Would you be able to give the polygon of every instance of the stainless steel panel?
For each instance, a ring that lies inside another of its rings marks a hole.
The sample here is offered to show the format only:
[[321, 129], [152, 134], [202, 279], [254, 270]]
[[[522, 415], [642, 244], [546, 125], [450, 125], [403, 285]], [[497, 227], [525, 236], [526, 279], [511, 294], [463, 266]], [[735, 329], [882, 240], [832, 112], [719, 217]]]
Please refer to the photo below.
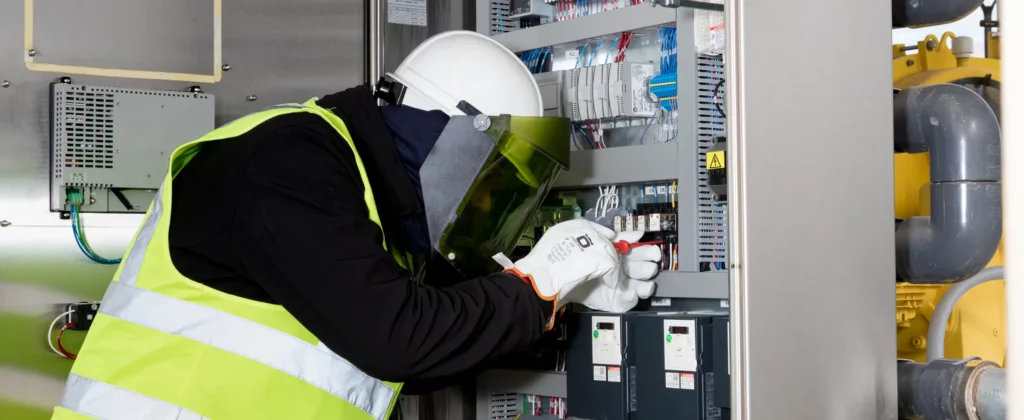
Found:
[[38, 52], [36, 60], [43, 63], [121, 69], [203, 74], [213, 74], [214, 18], [213, 0], [141, 1], [119, 0], [55, 1], [34, 0], [34, 47]]
[[[7, 408], [6, 401], [23, 398], [26, 378], [36, 378], [31, 385], [39, 397], [26, 403], [45, 413], [55, 403], [71, 362], [51, 354], [42, 340], [56, 303], [100, 298], [115, 268], [89, 263], [75, 246], [69, 224], [48, 211], [49, 171], [49, 82], [61, 74], [28, 71], [23, 60], [23, 10], [21, 1], [6, 2], [0, 17], [0, 80], [10, 81], [9, 87], [0, 87], [0, 227], [0, 246], [0, 332], [4, 345], [0, 347], [0, 414]], [[201, 87], [216, 96], [217, 124], [222, 124], [245, 114], [277, 103], [303, 101], [364, 82], [363, 1], [354, 0], [310, 0], [292, 1], [250, 0], [239, 2], [225, 2], [223, 14], [223, 60], [231, 69], [224, 72], [220, 83]], [[203, 1], [156, 0], [139, 3], [119, 2], [118, 14], [93, 14], [97, 9], [81, 9], [89, 17], [78, 24], [37, 31], [41, 61], [48, 63], [54, 54], [75, 64], [105, 65], [101, 58], [110, 57], [109, 67], [195, 71], [207, 74], [212, 70], [210, 44], [210, 10]], [[83, 216], [91, 244], [102, 255], [111, 259], [123, 253], [143, 216], [90, 214]], [[131, 88], [184, 90], [189, 84], [163, 81], [115, 79], [70, 75], [76, 84], [109, 85]], [[36, 21], [48, 22], [63, 18], [45, 9], [57, 3], [71, 8], [114, 5], [114, 1], [106, 0], [93, 2], [37, 2]], [[160, 19], [133, 15], [139, 10], [161, 9]], [[154, 31], [133, 36], [121, 35], [142, 28]], [[68, 333], [70, 342], [82, 339], [80, 333]]]
[[444, 31], [462, 29], [466, 28], [466, 21], [467, 5], [473, 0], [427, 0], [427, 26], [418, 26], [387, 23], [387, 0], [381, 0], [381, 12], [383, 23], [383, 72], [393, 72], [405, 57], [421, 43], [430, 37]]
[[[732, 0], [726, 2], [728, 41], [726, 68], [728, 131], [729, 210], [732, 317], [733, 417], [746, 420], [833, 419], [837, 420], [896, 419], [894, 274], [893, 190], [890, 2], [886, 1], [824, 2], [813, 0], [754, 1]], [[800, 223], [793, 223], [795, 209], [799, 209]]]

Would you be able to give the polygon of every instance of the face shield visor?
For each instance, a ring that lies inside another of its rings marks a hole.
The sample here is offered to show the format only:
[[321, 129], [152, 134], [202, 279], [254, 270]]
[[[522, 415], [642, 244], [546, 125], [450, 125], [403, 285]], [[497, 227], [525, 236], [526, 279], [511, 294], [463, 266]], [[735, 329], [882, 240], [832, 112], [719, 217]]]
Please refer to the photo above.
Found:
[[490, 259], [496, 252], [509, 253], [527, 228], [535, 223], [536, 214], [559, 172], [568, 168], [569, 157], [570, 125], [567, 119], [550, 117], [478, 116], [452, 116], [420, 170], [421, 184], [430, 238], [433, 248], [465, 276], [472, 277], [497, 271], [499, 266]]

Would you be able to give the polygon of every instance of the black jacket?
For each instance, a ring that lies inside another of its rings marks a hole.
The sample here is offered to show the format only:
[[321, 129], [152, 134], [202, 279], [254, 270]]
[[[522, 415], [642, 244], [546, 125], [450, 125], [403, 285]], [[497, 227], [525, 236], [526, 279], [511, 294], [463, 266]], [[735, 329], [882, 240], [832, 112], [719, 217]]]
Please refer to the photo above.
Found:
[[[333, 351], [372, 376], [383, 380], [407, 382], [406, 393], [419, 393], [448, 385], [493, 363], [498, 358], [525, 349], [539, 339], [553, 305], [538, 298], [531, 285], [514, 276], [501, 273], [467, 281], [455, 278], [440, 278], [443, 264], [427, 269], [428, 283], [448, 285], [441, 287], [417, 285], [382, 246], [382, 230], [368, 218], [363, 187], [351, 149], [330, 125], [316, 115], [296, 112], [271, 119], [242, 136], [206, 145], [175, 178], [169, 238], [173, 263], [184, 276], [211, 287], [241, 297], [280, 304]], [[365, 167], [388, 241], [396, 239], [397, 220], [423, 210], [420, 200], [397, 154], [394, 143], [367, 88], [361, 86], [328, 96], [317, 102], [345, 120]]]

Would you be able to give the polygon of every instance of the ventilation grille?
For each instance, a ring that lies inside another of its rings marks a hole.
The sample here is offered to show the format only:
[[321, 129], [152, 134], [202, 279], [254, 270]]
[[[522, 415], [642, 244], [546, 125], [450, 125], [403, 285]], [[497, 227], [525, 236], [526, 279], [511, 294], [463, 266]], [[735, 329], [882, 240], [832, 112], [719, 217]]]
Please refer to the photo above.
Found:
[[725, 136], [725, 118], [720, 115], [715, 106], [716, 102], [722, 105], [726, 86], [720, 87], [717, 98], [714, 94], [715, 85], [724, 78], [724, 65], [721, 56], [699, 55], [697, 62], [698, 68], [697, 83], [698, 105], [698, 207], [698, 259], [701, 271], [707, 271], [725, 268], [727, 246], [726, 241], [727, 236], [726, 221], [727, 206], [713, 201], [713, 194], [707, 186], [708, 177], [705, 164], [705, 154], [713, 142], [713, 136]]
[[100, 169], [114, 169], [115, 157], [113, 108], [115, 107], [114, 94], [109, 92], [97, 92], [93, 89], [84, 90], [58, 91], [54, 93], [54, 122], [53, 127], [55, 144], [54, 177], [61, 178], [65, 170], [73, 170], [77, 168]]
[[490, 31], [491, 35], [509, 32], [514, 29], [513, 20], [511, 19], [510, 0], [490, 0]]
[[511, 420], [518, 417], [520, 410], [520, 394], [509, 393], [503, 394], [491, 394], [489, 415], [488, 420]]

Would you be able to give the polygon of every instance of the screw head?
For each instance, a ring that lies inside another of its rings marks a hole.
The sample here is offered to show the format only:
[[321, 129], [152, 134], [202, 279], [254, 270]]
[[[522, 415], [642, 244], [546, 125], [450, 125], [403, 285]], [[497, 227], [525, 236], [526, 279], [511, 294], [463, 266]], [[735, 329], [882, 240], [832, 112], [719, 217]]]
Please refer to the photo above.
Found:
[[911, 344], [913, 348], [918, 349], [922, 349], [926, 348], [926, 338], [922, 336], [914, 336], [911, 340]]
[[11, 82], [7, 80], [2, 80], [4, 81], [0, 82], [0, 87], [5, 88], [9, 88], [11, 84]]
[[188, 89], [189, 92], [194, 93], [202, 93], [202, 89], [201, 86], [196, 85], [194, 86], [190, 86]]
[[35, 57], [38, 53], [38, 51], [34, 49], [29, 49], [27, 52], [28, 56], [31, 57]]
[[94, 310], [98, 310], [98, 306], [97, 304], [93, 304], [92, 306], [91, 304], [91, 309]]
[[69, 77], [65, 76], [59, 78], [58, 81], [63, 84], [70, 84], [72, 83], [72, 79]]
[[456, 258], [456, 254], [452, 252], [453, 253], [449, 253], [448, 256], [447, 256], [449, 260], [454, 260]]
[[906, 62], [907, 66], [909, 67], [914, 65], [915, 63], [915, 61], [911, 59], [908, 59]]
[[230, 71], [232, 68], [233, 67], [229, 64], [223, 64], [222, 67], [222, 71]]
[[487, 130], [490, 126], [490, 120], [488, 116], [481, 114], [474, 116], [473, 123], [474, 127], [479, 131], [483, 131]]
[[250, 102], [255, 101], [259, 98], [255, 95], [248, 95], [246, 99], [246, 100]]
[[935, 40], [928, 40], [926, 44], [926, 46], [929, 51], [934, 50], [937, 46], [937, 44]]
[[0, 220], [0, 228], [4, 228], [8, 227], [12, 225], [12, 223], [6, 220], [2, 220], [1, 222]]

